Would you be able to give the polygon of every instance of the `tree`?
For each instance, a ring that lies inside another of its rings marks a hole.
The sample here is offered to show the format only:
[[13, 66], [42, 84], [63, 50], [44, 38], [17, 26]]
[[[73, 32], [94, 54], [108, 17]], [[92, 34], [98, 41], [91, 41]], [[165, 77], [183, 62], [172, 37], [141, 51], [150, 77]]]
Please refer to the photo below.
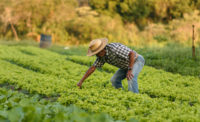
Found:
[[4, 31], [6, 31], [6, 30], [10, 24], [13, 33], [15, 37], [16, 40], [18, 41], [19, 40], [17, 32], [14, 26], [15, 26], [15, 23], [16, 25], [19, 19], [17, 16], [13, 16], [13, 9], [9, 7], [6, 7], [4, 11], [0, 16], [0, 18], [2, 22], [4, 27]]

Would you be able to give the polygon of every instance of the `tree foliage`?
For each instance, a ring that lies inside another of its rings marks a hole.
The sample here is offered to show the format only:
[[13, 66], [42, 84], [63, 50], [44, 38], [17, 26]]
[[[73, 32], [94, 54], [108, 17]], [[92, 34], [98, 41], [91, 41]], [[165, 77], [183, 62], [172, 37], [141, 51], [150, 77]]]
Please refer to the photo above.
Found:
[[[131, 45], [142, 45], [147, 42], [152, 42], [155, 40], [152, 38], [146, 38], [146, 36], [142, 37], [140, 31], [138, 27], [145, 30], [146, 26], [152, 23], [170, 23], [172, 19], [183, 18], [184, 20], [184, 14], [190, 12], [195, 9], [199, 9], [200, 4], [200, 0], [130, 0], [79, 0], [79, 2], [76, 0], [22, 0], [18, 1], [14, 0], [1, 0], [0, 5], [0, 38], [7, 39], [11, 39], [15, 38], [17, 40], [24, 39], [33, 39], [39, 41], [40, 39], [40, 34], [48, 34], [52, 35], [52, 41], [64, 44], [80, 44], [87, 43], [93, 39], [98, 38], [107, 37], [111, 43], [113, 41]], [[80, 6], [86, 4], [89, 3], [89, 6]], [[143, 40], [147, 40], [146, 42]]]
[[4, 38], [12, 38], [13, 34], [11, 31], [10, 26], [13, 24], [16, 31], [19, 36], [23, 38], [25, 37], [28, 38], [33, 38], [37, 39], [40, 33], [51, 34], [53, 33], [55, 39], [60, 41], [64, 41], [64, 38], [68, 40], [68, 34], [65, 30], [65, 25], [67, 20], [73, 16], [75, 11], [69, 11], [72, 10], [76, 5], [76, 4], [75, 0], [22, 0], [18, 1], [10, 0], [2, 0], [0, 3], [0, 23], [2, 26], [0, 28], [1, 33]]
[[90, 5], [92, 8], [97, 10], [101, 12], [108, 11], [111, 13], [116, 13], [120, 15], [123, 18], [124, 22], [134, 22], [140, 27], [144, 27], [149, 21], [158, 22], [169, 22], [171, 19], [184, 17], [183, 16], [183, 14], [186, 13], [191, 12], [191, 10], [195, 9], [199, 9], [199, 1], [197, 0], [149, 0], [100, 0], [102, 1], [96, 0], [90, 0]]

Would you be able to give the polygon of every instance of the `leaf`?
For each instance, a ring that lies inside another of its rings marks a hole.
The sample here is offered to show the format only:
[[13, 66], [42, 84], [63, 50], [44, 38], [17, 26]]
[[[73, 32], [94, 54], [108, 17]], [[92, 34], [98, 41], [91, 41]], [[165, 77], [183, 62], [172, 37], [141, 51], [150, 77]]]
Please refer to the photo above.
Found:
[[0, 118], [2, 118], [6, 119], [7, 117], [7, 112], [5, 111], [0, 111]]
[[128, 122], [139, 122], [139, 121], [133, 118], [132, 118], [127, 121]]
[[24, 114], [22, 108], [23, 107], [16, 107], [14, 108], [10, 111], [8, 113], [8, 120], [10, 120], [12, 122], [22, 122], [23, 118], [24, 118]]
[[5, 95], [1, 95], [0, 98], [0, 103], [5, 103], [6, 99], [7, 100]]

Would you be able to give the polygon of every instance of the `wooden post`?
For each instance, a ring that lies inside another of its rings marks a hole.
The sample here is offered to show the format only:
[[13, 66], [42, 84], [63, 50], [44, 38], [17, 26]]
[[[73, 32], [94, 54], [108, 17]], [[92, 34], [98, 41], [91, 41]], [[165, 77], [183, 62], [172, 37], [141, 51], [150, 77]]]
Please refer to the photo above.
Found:
[[16, 41], [19, 41], [18, 35], [16, 30], [13, 24], [10, 22], [11, 28], [14, 34]]
[[192, 55], [193, 59], [197, 58], [195, 56], [195, 45], [194, 41], [195, 41], [194, 31], [195, 25], [192, 25], [193, 29], [192, 44]]

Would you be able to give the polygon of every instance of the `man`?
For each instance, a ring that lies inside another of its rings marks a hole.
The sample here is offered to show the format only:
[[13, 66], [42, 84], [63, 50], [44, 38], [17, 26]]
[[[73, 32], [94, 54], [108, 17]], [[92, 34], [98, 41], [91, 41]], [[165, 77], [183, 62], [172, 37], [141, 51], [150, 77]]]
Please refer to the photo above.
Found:
[[96, 61], [94, 62], [93, 66], [91, 66], [77, 85], [78, 86], [81, 88], [82, 84], [86, 78], [92, 74], [95, 70], [97, 67], [101, 67], [105, 64], [103, 63], [108, 63], [115, 66], [119, 68], [119, 69], [114, 75], [111, 79], [112, 85], [116, 88], [123, 88], [121, 83], [124, 78], [127, 78], [128, 82], [128, 90], [133, 92], [135, 93], [139, 93], [138, 89], [138, 85], [137, 80], [139, 73], [142, 69], [144, 65], [145, 61], [144, 58], [135, 51], [132, 50], [126, 46], [119, 43], [112, 43], [108, 44], [107, 45], [108, 41], [106, 38], [102, 38], [100, 39], [96, 39], [91, 41], [89, 47], [88, 51], [87, 56], [91, 56], [96, 55], [97, 57]]

